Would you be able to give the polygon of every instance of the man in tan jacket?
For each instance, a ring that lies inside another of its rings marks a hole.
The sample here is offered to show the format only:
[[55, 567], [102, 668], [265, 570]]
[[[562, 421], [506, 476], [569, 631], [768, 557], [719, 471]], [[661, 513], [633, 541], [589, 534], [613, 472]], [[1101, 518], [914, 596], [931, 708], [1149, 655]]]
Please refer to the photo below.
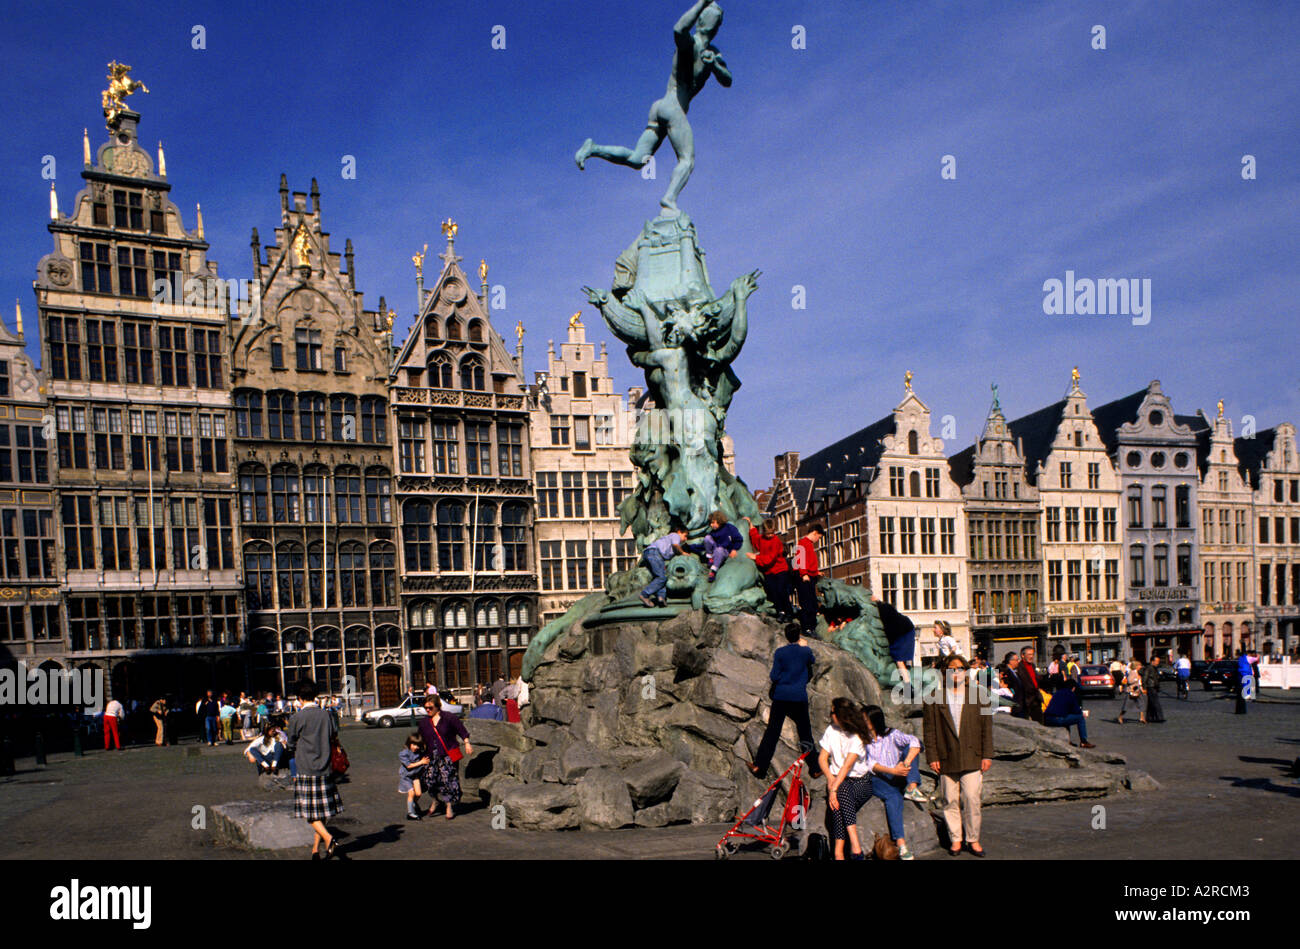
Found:
[[944, 815], [950, 838], [950, 855], [958, 855], [963, 848], [979, 858], [986, 854], [980, 843], [982, 775], [991, 766], [993, 753], [992, 722], [992, 707], [983, 693], [970, 688], [967, 682], [967, 662], [962, 656], [954, 654], [945, 660], [944, 682], [941, 691], [923, 704], [923, 741], [930, 768], [938, 774], [945, 804]]

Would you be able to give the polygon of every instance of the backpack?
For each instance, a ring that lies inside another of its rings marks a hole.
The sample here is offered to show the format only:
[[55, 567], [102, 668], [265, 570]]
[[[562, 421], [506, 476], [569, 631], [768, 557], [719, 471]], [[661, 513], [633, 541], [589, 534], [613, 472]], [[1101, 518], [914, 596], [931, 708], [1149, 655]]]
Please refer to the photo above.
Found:
[[818, 833], [814, 833], [809, 836], [803, 855], [803, 859], [811, 861], [830, 861], [833, 857], [833, 853], [825, 835]]

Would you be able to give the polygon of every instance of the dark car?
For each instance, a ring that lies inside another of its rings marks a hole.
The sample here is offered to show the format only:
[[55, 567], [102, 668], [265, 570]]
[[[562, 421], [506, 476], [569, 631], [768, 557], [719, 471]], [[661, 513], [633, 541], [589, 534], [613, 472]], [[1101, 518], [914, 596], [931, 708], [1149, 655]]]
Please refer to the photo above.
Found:
[[1190, 681], [1203, 682], [1212, 662], [1207, 660], [1191, 660]]
[[1177, 679], [1176, 666], [1174, 663], [1164, 662], [1162, 658], [1162, 663], [1157, 669], [1160, 681], [1173, 681]]
[[1089, 664], [1080, 666], [1079, 691], [1084, 694], [1097, 693], [1102, 693], [1112, 698], [1116, 697], [1118, 693], [1118, 688], [1107, 666]]
[[1209, 664], [1209, 666], [1201, 680], [1204, 690], [1209, 690], [1216, 686], [1221, 686], [1231, 691], [1236, 689], [1239, 678], [1236, 660], [1220, 660]]

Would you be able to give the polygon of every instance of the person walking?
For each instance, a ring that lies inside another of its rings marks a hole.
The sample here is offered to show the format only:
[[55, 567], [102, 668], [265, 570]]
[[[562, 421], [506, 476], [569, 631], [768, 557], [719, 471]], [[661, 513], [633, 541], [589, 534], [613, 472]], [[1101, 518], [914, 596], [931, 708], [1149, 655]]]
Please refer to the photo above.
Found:
[[234, 719], [238, 710], [223, 696], [219, 711], [221, 734], [225, 744], [230, 745], [233, 741], [233, 731]]
[[1082, 708], [1077, 695], [1078, 683], [1076, 679], [1066, 676], [1052, 695], [1044, 714], [1044, 724], [1050, 727], [1064, 727], [1067, 731], [1067, 740], [1069, 727], [1073, 725], [1078, 731], [1081, 748], [1092, 748], [1096, 746], [1088, 742], [1086, 725], [1087, 711]]
[[[453, 808], [462, 798], [457, 760], [473, 754], [469, 733], [462, 722], [453, 714], [443, 711], [440, 696], [434, 695], [425, 698], [426, 717], [416, 719], [430, 760], [425, 773], [425, 787], [435, 800], [428, 813], [431, 817], [439, 801], [444, 802], [446, 820], [453, 820]], [[463, 741], [463, 749], [453, 761], [452, 751], [457, 750]]]
[[1141, 661], [1134, 658], [1130, 663], [1123, 683], [1124, 697], [1116, 722], [1121, 725], [1125, 723], [1125, 713], [1130, 703], [1138, 708], [1141, 724], [1147, 724], [1147, 694], [1143, 682], [1141, 671], [1143, 665]]
[[1251, 653], [1243, 649], [1237, 661], [1237, 674], [1235, 714], [1247, 714], [1247, 698], [1254, 695], [1253, 686], [1254, 666], [1251, 661]]
[[195, 710], [201, 724], [202, 730], [200, 740], [206, 740], [209, 746], [215, 747], [218, 735], [218, 722], [220, 714], [220, 704], [214, 697], [212, 690], [207, 690], [205, 698], [200, 699], [196, 704]]
[[769, 692], [771, 699], [768, 721], [753, 762], [748, 765], [749, 770], [761, 780], [767, 773], [785, 721], [788, 717], [794, 721], [799, 741], [799, 753], [809, 753], [809, 775], [816, 778], [821, 774], [818, 762], [812, 755], [816, 748], [813, 741], [807, 692], [807, 685], [812, 676], [815, 660], [814, 651], [802, 640], [798, 624], [790, 621], [784, 630], [787, 644], [775, 650], [770, 676], [771, 686]]
[[799, 540], [795, 550], [793, 568], [797, 578], [795, 582], [799, 607], [799, 617], [802, 631], [805, 636], [816, 637], [819, 605], [816, 592], [816, 585], [820, 576], [819, 563], [816, 547], [825, 532], [821, 522], [815, 522], [810, 527], [807, 534]]
[[857, 703], [845, 696], [833, 699], [830, 722], [820, 741], [819, 767], [827, 776], [827, 791], [834, 844], [834, 860], [843, 860], [846, 839], [850, 848], [850, 860], [865, 860], [857, 828], [857, 812], [872, 797], [866, 757], [866, 743], [871, 740], [870, 730]]
[[784, 552], [784, 543], [775, 530], [775, 522], [769, 518], [761, 522], [761, 530], [754, 527], [750, 518], [743, 517], [749, 528], [749, 537], [754, 550], [746, 555], [754, 561], [761, 573], [767, 597], [777, 611], [778, 621], [785, 623], [794, 618], [790, 600], [790, 570]]
[[240, 721], [240, 740], [249, 740], [255, 737], [255, 731], [253, 721], [256, 706], [251, 698], [245, 692], [241, 692], [237, 710]]
[[311, 679], [304, 679], [298, 683], [297, 694], [303, 705], [290, 719], [287, 732], [288, 752], [296, 763], [294, 816], [307, 820], [313, 831], [312, 859], [329, 859], [335, 855], [336, 838], [328, 832], [325, 821], [337, 815], [343, 807], [336, 785], [331, 765], [331, 754], [337, 731], [333, 718], [316, 701], [316, 685]]
[[666, 605], [666, 592], [667, 586], [666, 563], [676, 555], [688, 553], [684, 546], [685, 540], [681, 533], [673, 531], [648, 544], [642, 556], [642, 560], [651, 574], [652, 580], [640, 591], [640, 598], [643, 604], [650, 607], [661, 607]]
[[419, 812], [419, 800], [422, 795], [421, 778], [430, 762], [422, 736], [418, 730], [408, 735], [405, 747], [399, 753], [399, 793], [405, 794], [407, 801], [406, 820], [420, 821], [423, 817]]
[[1190, 660], [1185, 653], [1180, 652], [1176, 665], [1177, 685], [1177, 699], [1182, 700], [1188, 700], [1190, 691], [1190, 681], [1192, 665]]
[[1160, 655], [1155, 655], [1143, 673], [1143, 686], [1147, 694], [1147, 708], [1146, 719], [1148, 723], [1161, 723], [1165, 722], [1159, 695], [1160, 683], [1160, 677], [1159, 672], [1161, 660]]
[[919, 771], [920, 743], [915, 736], [888, 726], [882, 709], [874, 704], [863, 707], [863, 714], [872, 738], [865, 746], [872, 794], [884, 803], [889, 831], [898, 847], [900, 860], [913, 860], [914, 856], [906, 844], [903, 815], [904, 798], [925, 804], [926, 799], [919, 789]]
[[167, 743], [166, 738], [166, 727], [167, 705], [165, 698], [158, 698], [150, 707], [150, 713], [153, 717], [156, 728], [155, 744], [160, 747]]
[[1025, 646], [1020, 653], [1021, 660], [1017, 671], [1023, 688], [1026, 713], [1030, 719], [1040, 724], [1043, 724], [1043, 706], [1038, 674], [1034, 665], [1035, 655], [1035, 650], [1033, 646]]
[[985, 852], [980, 843], [982, 778], [992, 764], [993, 747], [992, 716], [985, 713], [978, 703], [971, 702], [966, 680], [967, 664], [963, 656], [953, 655], [946, 662], [942, 700], [923, 704], [923, 743], [927, 751], [931, 770], [939, 776], [950, 843], [949, 854], [955, 857], [964, 849], [976, 857], [983, 857]]
[[104, 750], [110, 750], [110, 736], [112, 741], [114, 750], [121, 750], [119, 724], [125, 715], [124, 706], [115, 697], [106, 704], [103, 714], [103, 726]]

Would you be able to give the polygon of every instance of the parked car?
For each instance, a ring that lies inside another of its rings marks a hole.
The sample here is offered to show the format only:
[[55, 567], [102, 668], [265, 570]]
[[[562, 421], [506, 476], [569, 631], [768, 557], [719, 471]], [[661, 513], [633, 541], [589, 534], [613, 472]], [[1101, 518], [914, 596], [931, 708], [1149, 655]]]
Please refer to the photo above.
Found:
[[1118, 696], [1118, 688], [1106, 665], [1080, 665], [1080, 692], [1085, 694], [1094, 693], [1103, 693], [1112, 698]]
[[[428, 717], [423, 705], [424, 695], [407, 696], [398, 706], [368, 710], [361, 718], [366, 726], [392, 727], [398, 724], [412, 724], [417, 718]], [[463, 713], [463, 706], [445, 701], [440, 708], [452, 714], [459, 715]]]
[[1204, 683], [1205, 677], [1212, 663], [1207, 660], [1191, 660], [1190, 681]]
[[1169, 662], [1165, 662], [1162, 657], [1162, 663], [1157, 669], [1160, 681], [1175, 681], [1177, 676], [1175, 663]]
[[1237, 660], [1219, 660], [1210, 664], [1201, 680], [1204, 690], [1208, 691], [1217, 685], [1231, 691], [1237, 689], [1238, 679]]

